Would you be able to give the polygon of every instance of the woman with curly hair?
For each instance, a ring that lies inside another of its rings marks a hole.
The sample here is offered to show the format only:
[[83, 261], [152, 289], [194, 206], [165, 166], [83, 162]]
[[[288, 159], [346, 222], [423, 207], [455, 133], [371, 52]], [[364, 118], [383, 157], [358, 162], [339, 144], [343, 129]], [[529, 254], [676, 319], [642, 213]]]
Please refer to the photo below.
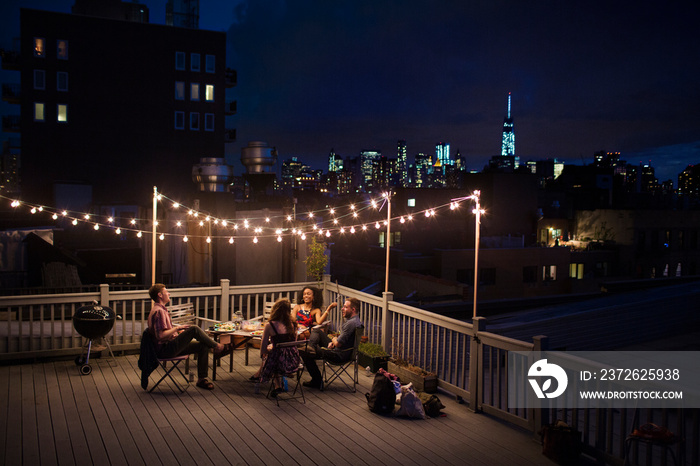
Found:
[[330, 310], [337, 306], [337, 303], [331, 303], [322, 314], [320, 307], [323, 305], [323, 297], [321, 291], [317, 288], [308, 286], [303, 288], [298, 304], [294, 308], [292, 312], [292, 318], [300, 325], [310, 329], [315, 325], [319, 325], [326, 321], [329, 315]]

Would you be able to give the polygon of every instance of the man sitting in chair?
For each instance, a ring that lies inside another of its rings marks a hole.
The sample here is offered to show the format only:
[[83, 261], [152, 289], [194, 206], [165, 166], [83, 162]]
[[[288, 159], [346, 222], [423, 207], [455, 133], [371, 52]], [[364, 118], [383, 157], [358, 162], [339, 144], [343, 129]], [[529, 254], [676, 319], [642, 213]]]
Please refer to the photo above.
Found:
[[323, 388], [323, 380], [322, 375], [316, 363], [316, 359], [323, 359], [335, 362], [345, 362], [351, 359], [355, 340], [355, 330], [363, 325], [359, 317], [360, 301], [355, 298], [348, 298], [344, 303], [342, 309], [343, 317], [347, 320], [342, 324], [340, 335], [331, 339], [323, 332], [319, 331], [318, 339], [318, 343], [308, 350], [300, 351], [306, 368], [311, 376], [311, 380], [303, 383], [304, 387], [310, 387], [319, 389]]
[[194, 353], [198, 354], [198, 380], [195, 386], [210, 390], [214, 388], [213, 383], [207, 380], [208, 368], [208, 354], [211, 348], [216, 356], [222, 356], [228, 348], [212, 339], [199, 327], [195, 325], [182, 325], [174, 326], [171, 320], [169, 312], [165, 306], [170, 302], [170, 294], [163, 284], [157, 283], [149, 288], [149, 294], [154, 303], [148, 317], [148, 326], [156, 340], [156, 355], [161, 358], [171, 358], [176, 356]]

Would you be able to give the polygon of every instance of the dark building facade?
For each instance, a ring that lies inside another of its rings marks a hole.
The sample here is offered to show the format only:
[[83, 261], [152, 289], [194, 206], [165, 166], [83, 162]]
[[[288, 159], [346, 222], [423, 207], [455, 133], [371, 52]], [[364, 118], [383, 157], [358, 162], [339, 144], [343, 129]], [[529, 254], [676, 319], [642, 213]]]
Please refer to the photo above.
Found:
[[20, 14], [21, 30], [20, 68], [21, 72], [21, 187], [23, 198], [38, 202], [49, 202], [62, 208], [71, 206], [58, 205], [60, 197], [57, 187], [64, 183], [93, 185], [94, 202], [148, 202], [154, 187], [173, 196], [195, 189], [191, 177], [192, 166], [202, 157], [223, 157], [227, 132], [225, 128], [226, 105], [225, 88], [234, 84], [232, 74], [225, 67], [225, 33], [155, 25], [140, 22], [22, 9]]

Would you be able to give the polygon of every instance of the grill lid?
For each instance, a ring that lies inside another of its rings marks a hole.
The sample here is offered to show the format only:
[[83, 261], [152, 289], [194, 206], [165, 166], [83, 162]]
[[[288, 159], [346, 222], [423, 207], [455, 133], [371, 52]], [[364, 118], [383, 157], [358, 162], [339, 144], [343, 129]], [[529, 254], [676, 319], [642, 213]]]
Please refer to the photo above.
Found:
[[115, 320], [115, 314], [111, 308], [94, 304], [80, 307], [73, 316], [74, 320], [78, 319], [83, 320]]

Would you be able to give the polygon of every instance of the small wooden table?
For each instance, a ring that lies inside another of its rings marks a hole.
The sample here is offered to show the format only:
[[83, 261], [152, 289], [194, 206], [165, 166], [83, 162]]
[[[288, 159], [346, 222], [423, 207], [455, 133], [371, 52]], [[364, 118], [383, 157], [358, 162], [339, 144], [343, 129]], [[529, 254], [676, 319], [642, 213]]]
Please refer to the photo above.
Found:
[[[207, 332], [218, 342], [224, 344], [230, 344], [233, 346], [230, 355], [229, 368], [229, 372], [232, 372], [233, 368], [233, 351], [245, 345], [246, 354], [245, 361], [245, 365], [248, 365], [248, 354], [249, 342], [254, 339], [260, 340], [261, 336], [248, 331], [237, 330], [229, 332], [211, 331]], [[216, 381], [216, 371], [217, 367], [220, 363], [221, 357], [214, 356], [212, 374], [212, 380]], [[235, 337], [239, 337], [237, 343]]]

